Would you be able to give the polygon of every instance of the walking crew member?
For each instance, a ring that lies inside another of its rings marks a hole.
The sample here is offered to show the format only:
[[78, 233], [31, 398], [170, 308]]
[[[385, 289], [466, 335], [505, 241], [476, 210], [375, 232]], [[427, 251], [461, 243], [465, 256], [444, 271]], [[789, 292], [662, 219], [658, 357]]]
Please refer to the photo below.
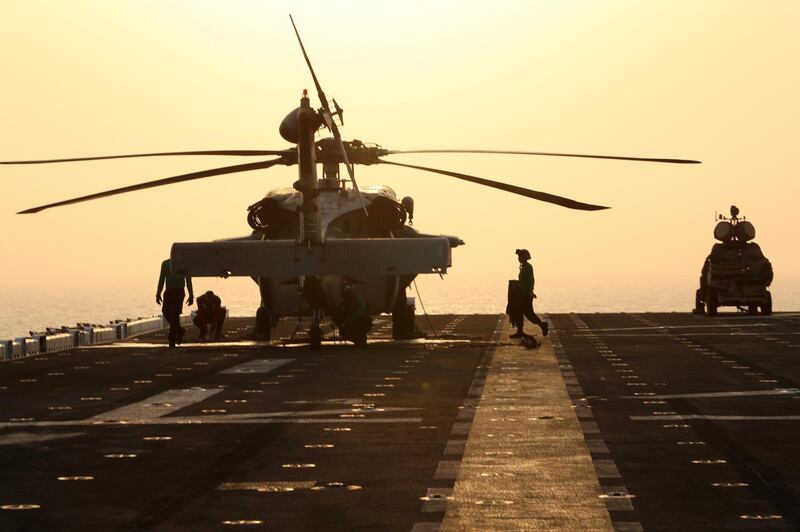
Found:
[[194, 299], [191, 277], [180, 274], [173, 274], [170, 259], [162, 261], [156, 297], [156, 302], [162, 305], [162, 289], [164, 289], [163, 298], [162, 312], [169, 324], [169, 346], [174, 347], [182, 342], [185, 330], [180, 324], [180, 318], [185, 294], [184, 284], [188, 290], [189, 296], [186, 304], [191, 306]]
[[211, 326], [211, 335], [216, 339], [220, 339], [224, 337], [222, 333], [222, 327], [227, 313], [227, 309], [221, 306], [221, 299], [210, 290], [197, 298], [197, 305], [198, 309], [194, 319], [194, 323], [200, 330], [199, 340], [205, 339], [208, 333], [209, 325]]
[[[522, 314], [530, 321], [535, 324], [539, 325], [544, 336], [547, 336], [549, 327], [547, 322], [543, 321], [535, 314], [533, 309], [534, 289], [535, 279], [532, 265], [528, 262], [531, 258], [530, 252], [526, 249], [516, 249], [516, 253], [520, 264], [518, 277], [519, 303], [521, 307]], [[520, 315], [516, 324], [517, 328], [517, 332], [509, 337], [513, 338], [520, 338], [526, 335], [523, 332], [524, 321]]]

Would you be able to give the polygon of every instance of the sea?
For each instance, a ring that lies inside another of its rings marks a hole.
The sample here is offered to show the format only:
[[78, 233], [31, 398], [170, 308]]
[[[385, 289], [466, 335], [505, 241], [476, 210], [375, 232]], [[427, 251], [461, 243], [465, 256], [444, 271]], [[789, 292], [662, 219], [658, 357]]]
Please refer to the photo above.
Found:
[[[114, 320], [160, 315], [160, 308], [155, 301], [155, 290], [150, 281], [109, 286], [87, 285], [79, 287], [35, 288], [0, 287], [0, 299], [6, 303], [0, 306], [0, 339], [27, 336], [30, 332], [80, 323], [104, 324]], [[538, 313], [601, 312], [689, 312], [693, 306], [696, 279], [637, 284], [623, 281], [616, 282], [537, 283], [535, 308]], [[414, 298], [417, 314], [499, 314], [504, 312], [506, 304], [506, 287], [503, 281], [486, 282], [480, 279], [471, 280], [449, 276], [426, 275], [418, 277], [416, 284], [409, 287], [408, 296]], [[259, 304], [258, 289], [248, 278], [206, 280], [195, 284], [196, 295], [210, 289], [220, 295], [231, 316], [253, 316]], [[775, 311], [800, 311], [800, 280], [775, 281], [771, 288]]]

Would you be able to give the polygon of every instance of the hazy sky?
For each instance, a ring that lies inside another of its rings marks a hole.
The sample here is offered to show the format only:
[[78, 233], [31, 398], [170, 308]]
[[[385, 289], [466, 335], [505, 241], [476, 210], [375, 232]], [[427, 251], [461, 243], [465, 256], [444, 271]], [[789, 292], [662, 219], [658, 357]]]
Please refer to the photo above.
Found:
[[[514, 248], [530, 248], [541, 289], [615, 287], [682, 285], [692, 291], [712, 241], [713, 215], [734, 203], [756, 224], [758, 241], [776, 268], [776, 306], [800, 308], [800, 300], [785, 300], [800, 284], [800, 255], [795, 218], [800, 189], [796, 177], [800, 121], [800, 1], [678, 1], [360, 2], [152, 1], [5, 1], [0, 4], [0, 116], [2, 120], [0, 159], [47, 158], [197, 149], [268, 149], [288, 147], [276, 132], [280, 119], [297, 104], [302, 89], [313, 87], [287, 17], [292, 12], [323, 86], [346, 109], [343, 135], [395, 148], [474, 148], [556, 151], [692, 158], [705, 162], [695, 166], [511, 156], [404, 155], [392, 160], [459, 171], [614, 207], [604, 212], [573, 211], [436, 175], [382, 166], [357, 168], [359, 183], [384, 183], [415, 199], [417, 229], [459, 235], [468, 245], [456, 249], [448, 287], [461, 294], [477, 283], [502, 287], [515, 270]], [[5, 258], [0, 288], [88, 283], [96, 290], [122, 282], [154, 286], [158, 265], [173, 242], [207, 240], [249, 233], [244, 210], [273, 187], [290, 185], [296, 177], [296, 166], [218, 177], [22, 216], [18, 210], [83, 194], [203, 169], [245, 162], [239, 158], [177, 157], [0, 168], [0, 243]]]

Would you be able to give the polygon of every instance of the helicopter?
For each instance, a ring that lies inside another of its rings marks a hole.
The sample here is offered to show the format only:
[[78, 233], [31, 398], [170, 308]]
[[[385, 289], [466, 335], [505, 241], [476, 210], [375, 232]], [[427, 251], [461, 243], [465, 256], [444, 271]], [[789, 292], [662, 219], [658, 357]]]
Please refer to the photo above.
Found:
[[[313, 348], [322, 345], [322, 322], [331, 318], [339, 325], [345, 288], [353, 285], [366, 302], [369, 315], [392, 313], [394, 338], [411, 338], [417, 334], [406, 293], [418, 274], [445, 274], [452, 265], [452, 249], [465, 243], [458, 236], [425, 234], [413, 227], [414, 201], [410, 195], [401, 199], [386, 185], [359, 187], [355, 175], [355, 165], [389, 165], [443, 175], [571, 209], [593, 211], [610, 208], [463, 173], [387, 160], [393, 155], [451, 153], [524, 155], [602, 159], [696, 165], [700, 160], [506, 150], [460, 149], [432, 149], [394, 150], [356, 140], [343, 140], [339, 128], [344, 126], [344, 111], [334, 98], [329, 101], [314, 70], [294, 20], [289, 17], [316, 91], [319, 107], [312, 106], [307, 90], [303, 91], [299, 106], [288, 113], [278, 128], [280, 136], [294, 147], [274, 150], [217, 150], [183, 151], [0, 162], [4, 164], [37, 164], [164, 156], [221, 156], [274, 158], [179, 175], [100, 192], [23, 210], [20, 215], [146, 189], [221, 175], [263, 170], [279, 165], [298, 165], [298, 178], [291, 187], [274, 189], [247, 208], [247, 221], [252, 233], [238, 238], [208, 242], [173, 243], [170, 256], [173, 271], [194, 277], [250, 276], [258, 286], [262, 303], [256, 313], [255, 336], [268, 341], [278, 320], [284, 317], [311, 317], [309, 342]], [[367, 331], [361, 331], [353, 342], [364, 345]], [[347, 176], [339, 173], [343, 165]]]

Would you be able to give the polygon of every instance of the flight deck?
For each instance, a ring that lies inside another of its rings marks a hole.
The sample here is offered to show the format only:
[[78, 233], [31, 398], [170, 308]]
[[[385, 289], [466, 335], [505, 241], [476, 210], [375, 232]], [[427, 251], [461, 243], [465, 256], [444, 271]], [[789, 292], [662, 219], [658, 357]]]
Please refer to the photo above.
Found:
[[200, 343], [192, 327], [181, 347], [168, 349], [164, 330], [113, 343], [9, 360], [0, 364], [0, 530], [402, 530], [792, 530], [800, 528], [800, 461], [795, 452], [800, 442], [800, 314], [699, 316], [686, 313], [550, 314], [550, 334], [539, 349], [527, 350], [512, 339], [504, 315], [441, 315], [416, 318], [428, 339], [392, 341], [390, 317], [377, 318], [366, 349], [331, 340], [315, 351], [298, 342], [305, 333], [292, 322], [280, 322], [272, 343], [251, 340], [253, 318], [230, 318], [226, 324], [226, 340]]

